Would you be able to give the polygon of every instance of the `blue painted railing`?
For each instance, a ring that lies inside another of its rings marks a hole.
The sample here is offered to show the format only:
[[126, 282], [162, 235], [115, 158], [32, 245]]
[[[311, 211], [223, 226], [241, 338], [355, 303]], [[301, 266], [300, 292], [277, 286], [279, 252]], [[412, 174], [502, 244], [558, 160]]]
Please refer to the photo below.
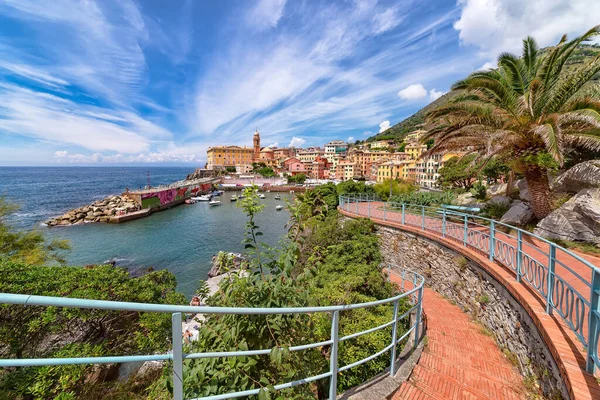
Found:
[[[337, 378], [339, 373], [365, 363], [388, 352], [391, 356], [390, 375], [395, 375], [396, 347], [412, 333], [415, 348], [418, 342], [421, 321], [424, 277], [414, 272], [398, 268], [398, 274], [401, 279], [401, 294], [387, 299], [365, 303], [320, 307], [274, 308], [249, 308], [167, 305], [94, 300], [0, 293], [0, 304], [12, 304], [26, 306], [48, 306], [125, 311], [172, 313], [172, 353], [166, 354], [99, 357], [27, 359], [0, 359], [0, 368], [54, 365], [95, 364], [172, 360], [173, 365], [173, 396], [175, 400], [183, 400], [183, 360], [188, 359], [267, 355], [273, 349], [183, 354], [182, 331], [182, 313], [255, 315], [331, 313], [331, 335], [330, 340], [290, 347], [289, 351], [298, 351], [331, 345], [330, 370], [322, 374], [273, 386], [276, 391], [323, 379], [329, 378], [330, 384], [329, 399], [335, 399], [337, 395]], [[338, 349], [341, 342], [380, 330], [388, 327], [392, 328], [392, 339], [390, 344], [380, 351], [354, 363], [343, 366], [338, 366]], [[342, 337], [338, 333], [340, 313], [349, 310], [372, 307], [387, 304], [393, 305], [393, 319], [381, 325]], [[245, 397], [259, 394], [260, 388], [205, 397], [195, 399], [212, 400]], [[397, 337], [397, 323], [406, 318], [410, 319], [411, 314], [415, 316], [415, 321], [401, 337]], [[404, 298], [411, 306], [408, 311], [399, 316], [399, 305]]]
[[[402, 224], [427, 231], [457, 242], [468, 248], [482, 253], [488, 256], [490, 260], [509, 268], [514, 272], [517, 281], [534, 289], [544, 300], [547, 314], [551, 314], [555, 311], [583, 344], [586, 350], [586, 370], [593, 374], [596, 367], [600, 367], [599, 351], [600, 319], [600, 268], [580, 256], [550, 241], [524, 230], [491, 219], [435, 207], [378, 201], [373, 195], [369, 196], [363, 194], [340, 196], [339, 203], [343, 210], [365, 217]], [[575, 264], [579, 267], [575, 269], [566, 264]]]

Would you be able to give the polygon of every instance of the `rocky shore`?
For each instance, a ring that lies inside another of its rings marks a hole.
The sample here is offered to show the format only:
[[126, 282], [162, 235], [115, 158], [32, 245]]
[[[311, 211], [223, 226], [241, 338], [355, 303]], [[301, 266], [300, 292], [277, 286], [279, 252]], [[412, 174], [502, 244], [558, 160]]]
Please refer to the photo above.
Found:
[[129, 198], [123, 196], [115, 195], [82, 207], [70, 211], [59, 217], [53, 218], [45, 223], [49, 226], [65, 226], [96, 222], [109, 222], [112, 217], [137, 211], [141, 208]]

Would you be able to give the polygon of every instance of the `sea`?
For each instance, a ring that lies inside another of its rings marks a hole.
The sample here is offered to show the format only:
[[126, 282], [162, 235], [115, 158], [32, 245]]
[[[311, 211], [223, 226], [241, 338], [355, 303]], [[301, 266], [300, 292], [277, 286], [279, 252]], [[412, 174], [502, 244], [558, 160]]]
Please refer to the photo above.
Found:
[[[188, 167], [0, 167], [0, 195], [20, 208], [7, 220], [11, 225], [22, 230], [40, 230], [49, 241], [53, 238], [65, 239], [70, 242], [71, 249], [66, 256], [68, 265], [82, 266], [115, 261], [117, 266], [125, 267], [135, 272], [151, 267], [158, 270], [167, 269], [177, 276], [178, 290], [190, 296], [197, 290], [200, 280], [205, 280], [210, 269], [212, 256], [221, 251], [244, 252], [242, 241], [244, 237], [246, 217], [242, 210], [229, 200], [233, 192], [227, 192], [221, 197], [222, 207], [211, 207], [206, 203], [178, 206], [141, 219], [121, 224], [107, 224], [99, 223], [65, 227], [46, 228], [44, 222], [53, 217], [111, 195], [122, 193], [127, 188], [133, 190], [147, 185], [149, 179], [152, 186], [171, 183], [185, 178], [194, 169]], [[266, 193], [266, 199], [260, 201], [266, 206], [256, 220], [263, 234], [262, 241], [277, 248], [285, 236], [289, 214], [287, 210], [275, 211], [276, 204], [285, 205], [285, 199], [291, 200], [293, 195], [288, 193], [282, 193], [282, 200], [274, 200], [275, 193]]]

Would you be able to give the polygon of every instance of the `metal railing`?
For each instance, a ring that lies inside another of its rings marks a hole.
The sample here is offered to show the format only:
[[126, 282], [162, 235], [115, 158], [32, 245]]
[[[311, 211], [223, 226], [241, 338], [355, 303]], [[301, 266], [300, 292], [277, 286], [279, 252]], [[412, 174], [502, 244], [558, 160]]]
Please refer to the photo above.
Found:
[[[292, 346], [288, 351], [299, 351], [331, 345], [329, 372], [273, 386], [275, 390], [285, 389], [323, 379], [330, 378], [329, 399], [337, 399], [337, 378], [339, 373], [363, 364], [388, 352], [391, 356], [390, 375], [395, 375], [396, 349], [399, 343], [408, 338], [412, 332], [416, 348], [420, 335], [419, 328], [421, 321], [424, 279], [421, 275], [405, 269], [397, 268], [400, 272], [401, 282], [401, 294], [387, 299], [357, 304], [317, 307], [275, 308], [247, 308], [169, 305], [94, 300], [0, 293], [0, 304], [11, 304], [27, 306], [49, 306], [122, 311], [172, 313], [172, 352], [167, 354], [69, 358], [21, 359], [0, 359], [0, 368], [58, 365], [94, 364], [157, 361], [171, 360], [173, 365], [173, 396], [175, 400], [183, 400], [183, 381], [184, 375], [183, 360], [190, 359], [268, 355], [273, 349], [263, 349], [240, 351], [194, 353], [183, 353], [182, 326], [182, 313], [253, 315], [331, 313], [331, 335], [328, 341]], [[390, 327], [393, 333], [391, 343], [380, 351], [354, 363], [342, 366], [338, 366], [338, 350], [341, 342]], [[339, 320], [341, 312], [362, 308], [368, 308], [386, 304], [393, 305], [393, 316], [391, 321], [363, 331], [339, 337]], [[259, 394], [261, 388], [197, 398], [196, 400], [212, 400], [244, 397]], [[397, 337], [398, 322], [415, 314], [415, 321], [401, 337]], [[398, 315], [401, 301], [406, 301], [411, 307], [401, 315]]]
[[584, 258], [552, 242], [532, 233], [495, 220], [452, 210], [442, 207], [433, 207], [400, 203], [382, 202], [364, 195], [346, 195], [339, 198], [341, 208], [345, 211], [365, 217], [413, 227], [454, 241], [466, 247], [488, 256], [489, 260], [511, 269], [514, 273], [517, 281], [532, 288], [542, 297], [548, 314], [557, 313], [563, 321], [583, 344], [586, 351], [586, 370], [593, 374], [596, 366], [600, 367], [599, 350], [600, 320], [600, 269]]

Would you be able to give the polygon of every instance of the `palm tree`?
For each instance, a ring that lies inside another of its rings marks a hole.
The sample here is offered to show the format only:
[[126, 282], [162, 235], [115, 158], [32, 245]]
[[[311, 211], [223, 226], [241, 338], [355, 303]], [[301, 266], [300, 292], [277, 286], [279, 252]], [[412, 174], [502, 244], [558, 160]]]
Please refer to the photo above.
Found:
[[434, 144], [429, 153], [447, 150], [461, 150], [480, 155], [476, 158], [488, 160], [497, 155], [510, 162], [511, 169], [523, 174], [528, 184], [532, 209], [539, 220], [552, 211], [548, 171], [563, 165], [566, 148], [577, 146], [595, 151], [600, 150], [600, 85], [586, 85], [600, 69], [600, 55], [576, 68], [566, 66], [575, 49], [582, 43], [600, 34], [600, 24], [574, 40], [568, 41], [565, 34], [557, 45], [545, 51], [540, 51], [534, 39], [529, 37], [523, 40], [523, 53], [521, 57], [505, 52], [498, 57], [498, 69], [478, 71], [453, 85], [452, 89], [460, 93], [456, 98], [427, 114], [428, 131], [423, 140], [434, 139]]

